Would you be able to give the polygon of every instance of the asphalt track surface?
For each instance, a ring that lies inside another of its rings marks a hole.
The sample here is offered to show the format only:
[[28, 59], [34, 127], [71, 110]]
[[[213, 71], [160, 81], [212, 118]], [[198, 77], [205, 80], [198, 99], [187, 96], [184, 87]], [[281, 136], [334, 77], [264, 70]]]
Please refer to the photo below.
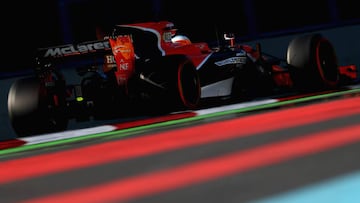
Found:
[[[168, 202], [174, 203], [227, 202], [360, 202], [360, 197], [357, 191], [360, 187], [360, 163], [358, 159], [360, 152], [360, 89], [356, 87], [342, 92], [319, 94], [315, 96], [305, 96], [281, 99], [276, 103], [259, 105], [253, 108], [226, 109], [205, 109], [196, 116], [150, 124], [143, 126], [124, 128], [105, 133], [91, 134], [77, 138], [16, 147], [0, 150], [0, 197], [2, 203], [15, 202], [123, 202], [151, 203]], [[214, 112], [204, 116], [198, 116], [205, 111]]]

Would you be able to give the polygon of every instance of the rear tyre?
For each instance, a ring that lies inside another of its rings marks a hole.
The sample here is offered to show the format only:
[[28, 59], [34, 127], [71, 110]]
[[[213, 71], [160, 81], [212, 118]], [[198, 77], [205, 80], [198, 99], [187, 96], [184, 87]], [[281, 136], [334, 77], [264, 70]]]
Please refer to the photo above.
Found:
[[43, 83], [41, 83], [39, 79], [32, 77], [17, 80], [10, 87], [8, 95], [8, 113], [11, 124], [17, 136], [22, 137], [38, 134], [40, 134], [61, 131], [67, 128], [68, 121], [63, 110], [65, 102], [65, 93], [53, 94], [49, 95], [48, 91]]
[[289, 65], [290, 75], [293, 81], [295, 88], [305, 91], [321, 90], [334, 88], [338, 86], [340, 75], [338, 69], [337, 57], [334, 49], [331, 43], [320, 34], [309, 34], [293, 39], [289, 44], [287, 54], [287, 62]]

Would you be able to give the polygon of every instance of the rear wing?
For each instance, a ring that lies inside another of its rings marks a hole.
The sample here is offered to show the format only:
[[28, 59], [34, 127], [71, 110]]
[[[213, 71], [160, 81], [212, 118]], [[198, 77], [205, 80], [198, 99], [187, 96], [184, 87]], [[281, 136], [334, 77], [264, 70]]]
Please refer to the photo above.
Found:
[[112, 54], [112, 49], [110, 43], [108, 39], [103, 39], [105, 40], [100, 40], [83, 42], [75, 44], [68, 44], [50, 47], [43, 48], [39, 48], [36, 53], [36, 60], [37, 70], [47, 68], [51, 63], [51, 67], [66, 67], [75, 66], [96, 65], [100, 65], [104, 63], [104, 56]]
[[39, 58], [46, 59], [55, 59], [74, 56], [85, 55], [93, 55], [97, 53], [109, 53], [109, 51], [111, 51], [110, 41], [106, 39], [107, 40], [101, 40], [84, 42], [76, 44], [69, 44], [51, 47], [43, 48], [38, 49], [37, 55]]
[[101, 69], [104, 73], [114, 70], [115, 76], [119, 85], [123, 85], [134, 72], [135, 53], [132, 39], [130, 35], [118, 35], [118, 36], [96, 41], [85, 42], [77, 44], [70, 44], [39, 49], [37, 61], [38, 59], [36, 70], [38, 74], [47, 73], [49, 69], [50, 71], [61, 68], [76, 68], [79, 74], [83, 74], [90, 71], [97, 71]]

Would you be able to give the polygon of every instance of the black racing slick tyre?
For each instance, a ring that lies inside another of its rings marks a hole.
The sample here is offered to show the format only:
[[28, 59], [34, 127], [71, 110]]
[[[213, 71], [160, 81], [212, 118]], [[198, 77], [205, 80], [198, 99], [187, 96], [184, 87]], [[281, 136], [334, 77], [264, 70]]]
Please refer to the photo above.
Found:
[[191, 61], [186, 56], [180, 55], [172, 55], [163, 57], [151, 63], [151, 72], [144, 72], [148, 80], [151, 81], [151, 84], [155, 84], [157, 90], [150, 93], [154, 106], [158, 107], [156, 111], [161, 112], [166, 112], [176, 110], [183, 110], [196, 109], [199, 103], [201, 94], [200, 85], [200, 80], [196, 68]]
[[65, 103], [65, 98], [61, 94], [55, 95], [49, 95], [45, 85], [40, 82], [40, 80], [34, 77], [33, 77], [16, 80], [10, 87], [8, 95], [8, 112], [10, 121], [14, 131], [20, 137], [60, 131], [65, 130], [67, 127], [68, 121], [63, 110], [63, 109], [59, 107]]
[[325, 38], [320, 34], [308, 34], [293, 39], [288, 45], [287, 54], [287, 62], [289, 65], [290, 75], [296, 88], [303, 91], [310, 91], [327, 89], [331, 89], [337, 87], [339, 83], [340, 73], [339, 73], [337, 57], [333, 45]]
[[171, 71], [175, 80], [173, 84], [170, 80], [170, 97], [172, 93], [175, 100], [175, 104], [178, 102], [179, 105], [188, 109], [192, 109], [197, 108], [200, 98], [200, 83], [196, 68], [189, 59], [184, 59], [173, 65], [177, 68], [175, 68]]

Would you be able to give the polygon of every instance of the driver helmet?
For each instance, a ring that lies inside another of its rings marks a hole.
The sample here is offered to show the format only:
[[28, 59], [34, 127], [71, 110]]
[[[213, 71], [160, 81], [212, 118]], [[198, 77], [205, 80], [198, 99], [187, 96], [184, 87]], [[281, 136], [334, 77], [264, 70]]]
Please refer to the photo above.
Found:
[[174, 43], [181, 45], [187, 45], [191, 44], [191, 42], [189, 38], [184, 35], [177, 35], [173, 37], [172, 37], [171, 41]]

